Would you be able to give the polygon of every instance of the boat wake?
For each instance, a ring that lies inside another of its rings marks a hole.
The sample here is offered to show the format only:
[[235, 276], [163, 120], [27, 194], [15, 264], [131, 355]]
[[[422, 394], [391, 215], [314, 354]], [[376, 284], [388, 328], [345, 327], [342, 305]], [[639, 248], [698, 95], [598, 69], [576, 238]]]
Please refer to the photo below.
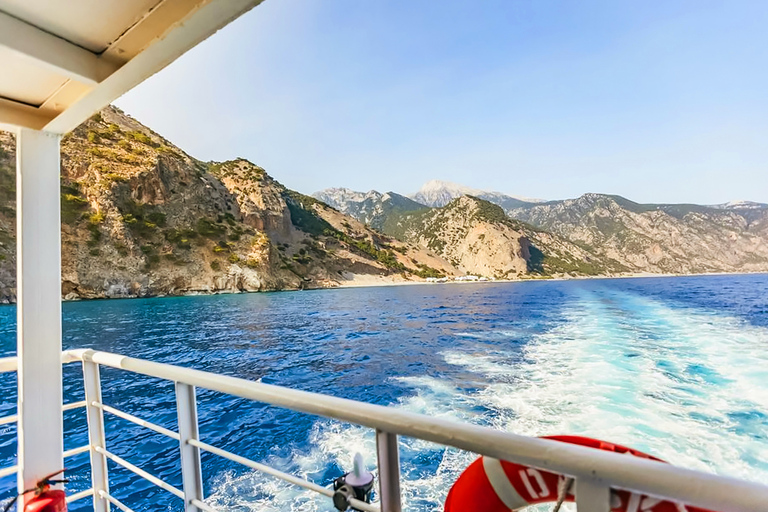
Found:
[[[750, 326], [741, 320], [701, 309], [682, 308], [626, 292], [604, 289], [582, 291], [563, 310], [565, 321], [543, 334], [524, 329], [499, 335], [499, 331], [460, 333], [471, 342], [460, 350], [443, 351], [442, 357], [456, 372], [435, 377], [421, 376], [396, 379], [396, 384], [411, 389], [411, 393], [394, 405], [410, 411], [484, 425], [524, 435], [575, 434], [601, 438], [647, 451], [674, 464], [760, 482], [768, 481], [768, 340], [768, 329]], [[349, 468], [355, 451], [367, 455], [369, 465], [373, 466], [376, 451], [373, 431], [323, 420], [314, 424], [308, 445], [296, 449], [288, 458], [269, 460], [272, 465], [322, 484], [330, 483], [334, 470]], [[439, 510], [452, 483], [475, 456], [411, 439], [401, 440], [403, 502], [405, 510]], [[220, 510], [311, 511], [329, 510], [329, 500], [257, 473], [238, 474], [222, 473], [215, 483], [210, 503]], [[509, 335], [509, 351], [498, 339]], [[493, 340], [493, 352], [489, 352], [487, 340]], [[476, 350], [467, 349], [476, 341]]]

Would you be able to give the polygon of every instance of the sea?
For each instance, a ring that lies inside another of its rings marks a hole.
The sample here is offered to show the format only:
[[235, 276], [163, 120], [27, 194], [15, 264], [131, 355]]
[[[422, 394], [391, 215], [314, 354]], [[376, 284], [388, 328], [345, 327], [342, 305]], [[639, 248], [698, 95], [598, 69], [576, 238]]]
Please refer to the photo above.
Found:
[[[63, 304], [64, 348], [85, 347], [373, 403], [526, 435], [579, 434], [639, 448], [679, 466], [766, 483], [768, 479], [768, 275], [718, 276], [424, 285], [208, 296], [74, 302]], [[326, 486], [350, 467], [354, 453], [361, 453], [370, 469], [375, 469], [375, 440], [371, 430], [199, 389], [198, 398], [201, 440]], [[329, 500], [212, 455], [202, 455], [206, 500], [221, 511], [331, 511]], [[450, 486], [475, 455], [405, 437], [400, 444], [404, 511], [439, 511]], [[171, 429], [176, 429], [173, 384], [112, 369], [101, 369], [104, 403]], [[181, 488], [178, 442], [106, 414], [107, 450]], [[110, 462], [110, 492], [135, 511], [182, 510], [179, 499]], [[87, 444], [86, 413], [82, 409], [65, 412], [65, 450]], [[91, 487], [87, 453], [66, 460], [69, 493]], [[4, 356], [15, 354], [15, 307], [0, 306], [0, 350]], [[0, 425], [0, 468], [16, 463], [16, 426]], [[0, 375], [0, 417], [16, 412], [15, 374]], [[65, 401], [83, 400], [82, 368], [72, 363], [64, 371]], [[0, 501], [15, 493], [15, 477], [0, 479]], [[92, 510], [88, 499], [71, 504], [70, 511]]]

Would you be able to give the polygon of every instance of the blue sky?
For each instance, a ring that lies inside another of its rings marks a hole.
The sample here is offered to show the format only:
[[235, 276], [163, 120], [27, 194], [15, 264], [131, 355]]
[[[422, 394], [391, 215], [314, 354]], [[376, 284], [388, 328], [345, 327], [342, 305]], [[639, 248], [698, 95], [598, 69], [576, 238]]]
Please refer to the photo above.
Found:
[[718, 203], [736, 199], [768, 200], [768, 1], [713, 1], [481, 0], [268, 0], [117, 101], [119, 106], [200, 160], [223, 160], [242, 156], [260, 165], [285, 185], [306, 193], [332, 186], [409, 193], [431, 178], [518, 195], [551, 199], [574, 197], [586, 192], [616, 193], [637, 201]]

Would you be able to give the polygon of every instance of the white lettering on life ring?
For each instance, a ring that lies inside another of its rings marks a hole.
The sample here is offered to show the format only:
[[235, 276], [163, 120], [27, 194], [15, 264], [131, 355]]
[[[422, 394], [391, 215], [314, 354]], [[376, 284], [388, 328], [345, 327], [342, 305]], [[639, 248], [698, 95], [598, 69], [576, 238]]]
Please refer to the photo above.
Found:
[[[528, 468], [525, 470], [520, 470], [519, 473], [521, 479], [526, 489], [533, 499], [537, 499], [547, 497], [550, 492], [540, 472], [533, 468]], [[528, 477], [529, 475], [535, 479], [540, 491], [536, 493]]]

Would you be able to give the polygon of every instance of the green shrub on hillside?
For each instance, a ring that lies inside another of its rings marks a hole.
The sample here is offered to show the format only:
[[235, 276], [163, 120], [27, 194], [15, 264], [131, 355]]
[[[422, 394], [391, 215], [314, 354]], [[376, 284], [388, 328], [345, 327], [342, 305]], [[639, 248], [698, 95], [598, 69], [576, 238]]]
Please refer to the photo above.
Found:
[[440, 278], [445, 277], [445, 273], [437, 269], [430, 267], [426, 264], [416, 263], [416, 265], [420, 270], [412, 272], [417, 276], [423, 278]]
[[105, 218], [102, 212], [93, 212], [89, 217], [89, 222], [93, 225], [97, 225], [103, 222]]
[[112, 161], [133, 165], [141, 163], [141, 159], [133, 155], [124, 155], [112, 149], [97, 147], [89, 147], [85, 151], [92, 156]]
[[159, 212], [153, 207], [130, 199], [119, 206], [122, 216], [123, 221], [135, 237], [142, 238], [149, 238], [154, 236], [158, 231], [158, 226], [165, 224], [165, 214]]
[[467, 196], [475, 200], [477, 206], [477, 210], [475, 214], [475, 218], [493, 223], [510, 225], [511, 223], [509, 218], [501, 207], [488, 201], [471, 196]]
[[78, 187], [74, 185], [63, 185], [61, 188], [62, 192], [61, 197], [61, 217], [63, 222], [69, 224], [76, 222], [89, 207], [89, 202], [82, 196]]
[[90, 247], [95, 247], [100, 242], [102, 235], [100, 230], [98, 224], [91, 223], [88, 227], [90, 233], [90, 237], [86, 244]]
[[127, 136], [138, 142], [143, 143], [141, 144], [151, 145], [152, 141], [150, 137], [139, 131], [132, 131], [127, 133]]
[[107, 173], [102, 175], [102, 177], [106, 180], [110, 182], [114, 182], [119, 183], [127, 182], [128, 180], [127, 178], [118, 174], [112, 173]]
[[109, 158], [110, 153], [100, 148], [90, 147], [86, 149], [86, 152], [91, 155], [94, 156], [101, 158]]
[[398, 261], [396, 257], [391, 251], [378, 249], [367, 239], [357, 240], [344, 233], [334, 230], [326, 230], [323, 235], [333, 237], [340, 241], [345, 243], [358, 252], [385, 265], [388, 269], [403, 272], [407, 272], [408, 268]]
[[292, 224], [299, 229], [311, 235], [322, 235], [326, 230], [336, 231], [328, 222], [318, 216], [311, 207], [316, 204], [324, 204], [315, 199], [296, 192], [287, 190], [283, 192], [283, 196], [289, 209]]
[[197, 232], [192, 229], [169, 229], [164, 233], [165, 239], [174, 244], [179, 248], [184, 249], [192, 248], [188, 240], [197, 237]]
[[156, 225], [161, 227], [165, 226], [166, 220], [166, 214], [160, 212], [154, 211], [156, 212], [151, 212], [146, 215], [146, 218], [152, 223]]
[[219, 238], [225, 235], [227, 230], [226, 227], [222, 226], [211, 220], [206, 218], [200, 218], [196, 224], [197, 233], [201, 236], [208, 238]]
[[546, 254], [533, 245], [529, 247], [530, 258], [528, 264], [528, 270], [533, 273], [541, 275], [546, 275], [558, 273], [567, 273], [583, 275], [597, 275], [603, 273], [605, 269], [593, 262], [576, 259], [570, 260], [566, 259], [550, 254]]

